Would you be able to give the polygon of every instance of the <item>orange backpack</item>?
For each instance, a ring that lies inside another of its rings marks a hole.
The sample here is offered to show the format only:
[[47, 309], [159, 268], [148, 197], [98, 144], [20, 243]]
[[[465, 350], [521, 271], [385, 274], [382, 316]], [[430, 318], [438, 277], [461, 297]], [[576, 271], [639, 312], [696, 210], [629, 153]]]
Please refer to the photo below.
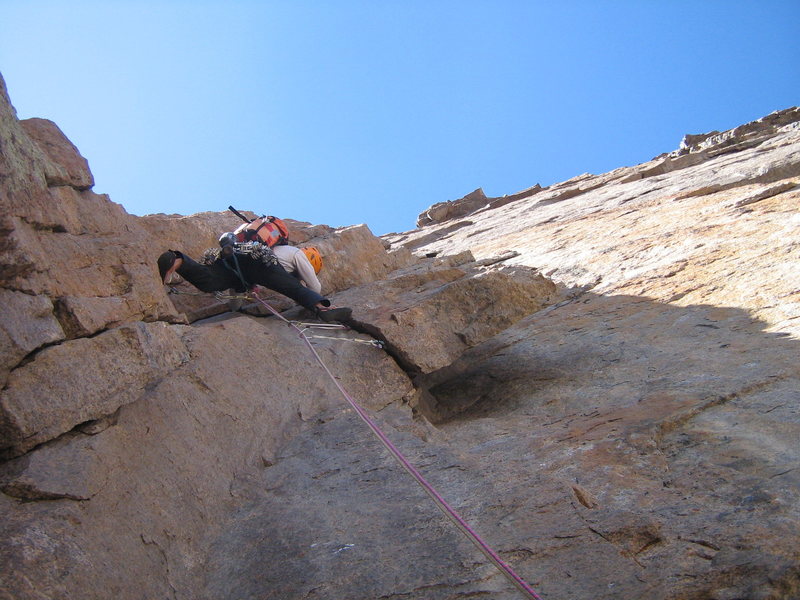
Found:
[[282, 240], [288, 239], [289, 233], [288, 228], [282, 220], [273, 216], [263, 216], [248, 223], [244, 223], [237, 228], [234, 233], [238, 242], [243, 242], [258, 241], [272, 247]]
[[289, 232], [287, 225], [280, 219], [273, 216], [264, 216], [250, 220], [230, 205], [229, 210], [241, 218], [245, 222], [237, 228], [234, 232], [237, 242], [248, 242], [257, 241], [265, 244], [270, 247], [274, 246], [282, 240], [288, 240]]

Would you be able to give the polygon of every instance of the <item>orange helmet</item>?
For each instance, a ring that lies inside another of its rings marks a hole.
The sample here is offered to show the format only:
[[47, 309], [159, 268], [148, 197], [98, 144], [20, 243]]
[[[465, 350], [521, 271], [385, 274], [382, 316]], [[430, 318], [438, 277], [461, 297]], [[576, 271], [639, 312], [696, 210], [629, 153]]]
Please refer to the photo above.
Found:
[[323, 264], [322, 256], [316, 247], [304, 247], [300, 249], [305, 253], [314, 269], [317, 274], [321, 271]]

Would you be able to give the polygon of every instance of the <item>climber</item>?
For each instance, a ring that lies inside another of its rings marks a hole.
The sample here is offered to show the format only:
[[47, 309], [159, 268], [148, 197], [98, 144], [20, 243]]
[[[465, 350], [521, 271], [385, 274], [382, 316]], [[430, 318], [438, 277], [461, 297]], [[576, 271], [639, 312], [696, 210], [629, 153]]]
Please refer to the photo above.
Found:
[[323, 321], [348, 321], [352, 313], [350, 308], [332, 306], [329, 300], [316, 291], [305, 286], [282, 267], [273, 251], [266, 244], [255, 242], [237, 243], [235, 234], [228, 232], [219, 237], [219, 248], [206, 249], [199, 263], [177, 250], [168, 250], [161, 254], [157, 262], [162, 282], [167, 284], [175, 272], [203, 292], [216, 292], [232, 288], [238, 292], [245, 292], [254, 285], [260, 285], [287, 296], [315, 314]]
[[[272, 249], [279, 262], [287, 272], [298, 279], [307, 287], [317, 293], [321, 293], [321, 284], [317, 276], [318, 270], [309, 259], [307, 252], [303, 249], [289, 245], [287, 241], [281, 239]], [[311, 248], [311, 250], [319, 255], [315, 248]], [[319, 258], [317, 264], [321, 265], [321, 258]]]

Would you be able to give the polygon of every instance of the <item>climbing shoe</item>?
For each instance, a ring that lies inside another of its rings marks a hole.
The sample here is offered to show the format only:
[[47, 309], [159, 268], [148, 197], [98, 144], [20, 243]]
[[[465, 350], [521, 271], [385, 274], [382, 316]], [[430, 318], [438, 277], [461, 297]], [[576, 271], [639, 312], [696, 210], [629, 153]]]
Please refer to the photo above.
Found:
[[175, 261], [182, 256], [179, 252], [168, 250], [160, 255], [157, 261], [160, 276], [161, 276], [162, 283], [167, 284], [171, 276], [175, 274]]
[[341, 307], [343, 308], [319, 308], [316, 310], [316, 314], [319, 319], [327, 322], [338, 321], [340, 322], [347, 321], [351, 318], [352, 312], [352, 308]]

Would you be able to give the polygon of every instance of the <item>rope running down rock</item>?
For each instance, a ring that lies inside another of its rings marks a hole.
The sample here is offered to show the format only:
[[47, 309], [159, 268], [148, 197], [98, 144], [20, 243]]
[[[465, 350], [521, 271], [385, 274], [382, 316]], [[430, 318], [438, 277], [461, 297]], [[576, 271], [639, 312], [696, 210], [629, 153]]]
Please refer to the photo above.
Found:
[[397, 461], [417, 482], [441, 510], [456, 526], [500, 571], [528, 599], [541, 600], [540, 596], [518, 575], [500, 557], [466, 522], [444, 499], [422, 475], [394, 445], [365, 411], [350, 395], [341, 385], [336, 378], [324, 363], [303, 330], [298, 327], [296, 323], [288, 320], [279, 313], [259, 296], [254, 286], [252, 293], [254, 298], [273, 314], [295, 329], [313, 354], [315, 358], [348, 403]]

